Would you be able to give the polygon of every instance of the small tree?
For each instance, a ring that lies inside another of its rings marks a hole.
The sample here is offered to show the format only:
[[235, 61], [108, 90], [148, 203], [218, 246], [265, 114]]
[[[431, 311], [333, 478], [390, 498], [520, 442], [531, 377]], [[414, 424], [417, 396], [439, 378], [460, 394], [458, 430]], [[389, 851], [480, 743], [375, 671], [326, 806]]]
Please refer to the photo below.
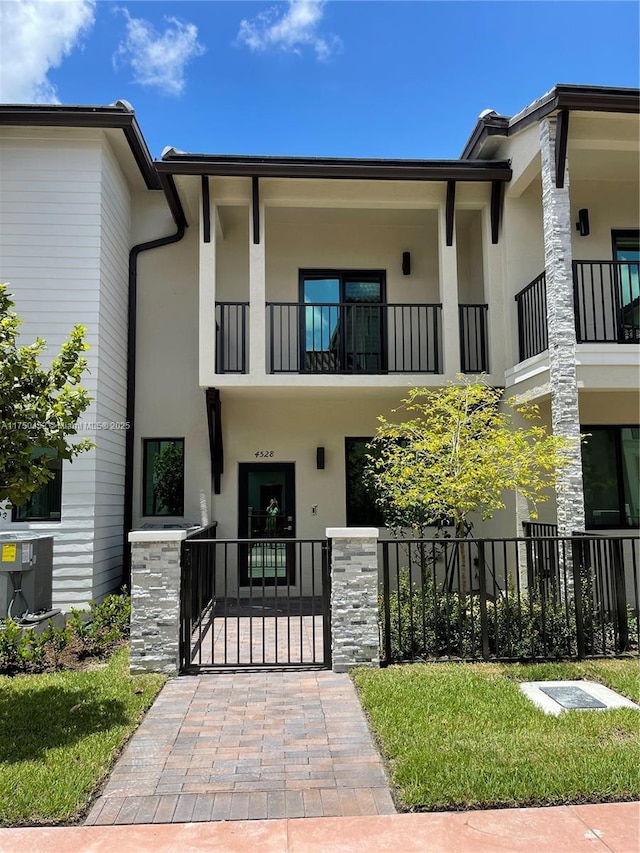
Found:
[[[457, 538], [464, 538], [469, 529], [468, 518], [471, 513], [479, 513], [483, 519], [491, 518], [496, 510], [504, 508], [504, 493], [516, 490], [533, 504], [532, 516], [537, 518], [537, 505], [549, 498], [548, 490], [555, 482], [557, 471], [566, 464], [566, 452], [570, 446], [569, 440], [548, 434], [544, 425], [534, 422], [539, 419], [538, 407], [530, 403], [516, 403], [513, 398], [503, 401], [503, 391], [490, 386], [480, 377], [434, 390], [413, 388], [397, 410], [408, 418], [395, 424], [380, 415], [378, 428], [370, 446], [375, 452], [368, 456], [368, 477], [375, 489], [377, 501], [390, 528], [410, 528], [422, 535], [428, 525], [453, 525]], [[514, 412], [530, 422], [525, 428], [514, 425]]]
[[70, 459], [94, 446], [87, 438], [72, 444], [68, 438], [76, 434], [75, 423], [90, 403], [90, 397], [80, 383], [87, 361], [80, 355], [89, 348], [83, 339], [86, 330], [80, 325], [76, 325], [48, 370], [42, 369], [39, 359], [47, 343], [39, 338], [31, 345], [18, 346], [17, 339], [21, 322], [13, 310], [14, 304], [4, 284], [0, 284], [0, 502], [6, 501], [19, 506], [54, 476], [48, 465], [52, 458]]

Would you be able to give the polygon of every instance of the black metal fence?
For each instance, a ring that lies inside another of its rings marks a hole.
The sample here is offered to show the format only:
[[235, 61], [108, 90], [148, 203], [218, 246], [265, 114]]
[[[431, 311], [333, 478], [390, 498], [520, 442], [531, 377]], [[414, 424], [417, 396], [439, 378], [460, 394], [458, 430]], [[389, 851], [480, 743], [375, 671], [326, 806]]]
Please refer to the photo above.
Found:
[[[640, 343], [640, 264], [636, 262], [594, 261], [573, 261], [574, 303], [577, 343]], [[548, 349], [546, 276], [544, 271], [514, 297], [517, 304], [519, 354], [520, 362]]]
[[247, 327], [249, 310], [249, 304], [245, 302], [218, 302], [215, 307], [216, 327], [216, 372], [220, 374], [229, 373], [247, 373], [249, 364], [249, 340]]
[[272, 373], [350, 373], [369, 374], [392, 373], [440, 373], [442, 369], [441, 346], [441, 304], [313, 303], [268, 303], [267, 308], [267, 370]]
[[459, 313], [460, 343], [461, 372], [475, 374], [489, 371], [487, 340], [487, 326], [488, 304], [459, 304]]
[[640, 540], [636, 537], [533, 537], [522, 539], [438, 539], [385, 541], [380, 543], [380, 615], [381, 655], [385, 664], [406, 661], [450, 659], [477, 660], [525, 660], [596, 657], [637, 651], [640, 639], [638, 632]]
[[519, 360], [522, 361], [545, 351], [548, 346], [546, 283], [546, 274], [544, 271], [515, 296], [517, 308]]
[[199, 531], [185, 540], [182, 547], [180, 653], [182, 670], [188, 672], [227, 668], [262, 667], [329, 667], [331, 662], [329, 564], [326, 540], [273, 539], [218, 540]]
[[640, 265], [636, 262], [590, 261], [573, 261], [573, 268], [577, 342], [597, 342], [640, 343]]

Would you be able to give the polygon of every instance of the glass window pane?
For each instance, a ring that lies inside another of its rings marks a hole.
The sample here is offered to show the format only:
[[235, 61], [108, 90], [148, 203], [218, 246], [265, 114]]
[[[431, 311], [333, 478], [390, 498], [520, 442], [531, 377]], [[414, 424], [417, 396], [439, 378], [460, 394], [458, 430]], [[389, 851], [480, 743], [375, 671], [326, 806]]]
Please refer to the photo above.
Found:
[[54, 458], [54, 451], [50, 449], [36, 448], [32, 452], [33, 459], [45, 456], [52, 457], [48, 465], [49, 469], [54, 472], [54, 477], [50, 480], [36, 492], [24, 503], [15, 509], [14, 521], [58, 521], [61, 517], [62, 473], [62, 460]]
[[346, 495], [347, 503], [346, 523], [350, 526], [369, 526], [384, 527], [384, 520], [382, 514], [375, 502], [375, 495], [372, 488], [367, 483], [364, 476], [367, 450], [365, 445], [372, 439], [368, 438], [345, 438]]
[[620, 514], [618, 476], [616, 453], [615, 428], [599, 428], [591, 427], [586, 431], [590, 434], [582, 448], [586, 522], [587, 526], [598, 527], [619, 526], [623, 521]]
[[352, 281], [345, 281], [344, 294], [345, 302], [368, 303], [381, 303], [381, 285], [379, 281], [366, 282]]
[[143, 516], [184, 516], [184, 439], [146, 439], [144, 443], [144, 476]]
[[329, 303], [334, 304], [340, 302], [340, 283], [338, 278], [326, 278], [324, 279], [305, 279], [303, 286], [304, 303]]
[[618, 283], [620, 294], [620, 303], [624, 310], [624, 320], [625, 324], [637, 326], [639, 317], [638, 310], [638, 304], [640, 297], [640, 234], [615, 234], [614, 239], [614, 260], [624, 263], [617, 268]]
[[622, 428], [621, 436], [622, 465], [626, 524], [635, 527], [640, 526], [640, 428], [635, 427], [631, 428]]

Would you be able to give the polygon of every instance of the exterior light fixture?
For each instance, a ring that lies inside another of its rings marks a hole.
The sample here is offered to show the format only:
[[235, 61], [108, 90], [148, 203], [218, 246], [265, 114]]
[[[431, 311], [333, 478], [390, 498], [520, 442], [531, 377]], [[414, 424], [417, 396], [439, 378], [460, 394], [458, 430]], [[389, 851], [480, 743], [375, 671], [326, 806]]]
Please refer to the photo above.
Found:
[[584, 208], [578, 210], [578, 220], [576, 223], [576, 230], [579, 232], [580, 236], [587, 236], [590, 234], [589, 215], [588, 209]]

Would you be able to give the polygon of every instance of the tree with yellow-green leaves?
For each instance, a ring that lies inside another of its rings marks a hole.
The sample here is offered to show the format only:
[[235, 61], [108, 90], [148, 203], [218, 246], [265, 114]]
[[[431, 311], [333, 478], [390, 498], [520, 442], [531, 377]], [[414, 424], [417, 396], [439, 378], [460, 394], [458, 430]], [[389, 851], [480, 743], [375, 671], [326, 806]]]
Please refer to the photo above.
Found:
[[[469, 516], [476, 513], [486, 520], [505, 505], [505, 493], [517, 492], [531, 503], [531, 517], [537, 517], [537, 506], [548, 498], [558, 473], [566, 463], [566, 453], [571, 445], [567, 439], [549, 434], [540, 420], [537, 405], [504, 398], [503, 391], [487, 384], [483, 377], [461, 378], [459, 383], [450, 383], [439, 389], [412, 388], [398, 409], [393, 410], [395, 422], [380, 416], [377, 431], [369, 446], [367, 474], [387, 524], [392, 529], [410, 528], [419, 535], [430, 525], [454, 526], [456, 538], [464, 538], [469, 529]], [[525, 421], [524, 427], [514, 423], [516, 415]]]
[[40, 365], [40, 357], [45, 347], [45, 341], [39, 338], [33, 344], [18, 346], [18, 335], [21, 322], [13, 310], [14, 304], [4, 284], [0, 284], [0, 503], [8, 501], [17, 507], [55, 476], [49, 467], [52, 459], [70, 459], [94, 446], [88, 439], [73, 442], [68, 439], [76, 433], [75, 423], [89, 405], [90, 397], [80, 383], [87, 362], [82, 354], [89, 347], [84, 341], [85, 328], [77, 324], [47, 370]]

